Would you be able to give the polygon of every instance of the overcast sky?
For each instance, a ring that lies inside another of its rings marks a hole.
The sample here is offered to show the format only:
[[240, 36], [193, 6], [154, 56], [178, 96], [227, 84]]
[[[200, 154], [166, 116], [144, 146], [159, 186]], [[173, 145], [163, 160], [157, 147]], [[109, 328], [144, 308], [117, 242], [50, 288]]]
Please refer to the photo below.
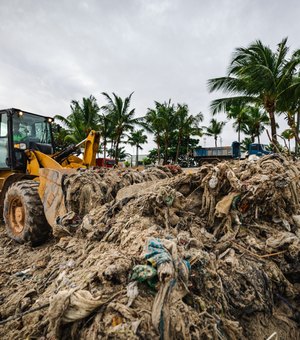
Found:
[[[92, 94], [97, 98], [99, 105], [106, 103], [100, 92], [116, 93], [124, 98], [134, 91], [132, 99], [132, 108], [136, 107], [136, 116], [143, 116], [149, 107], [153, 107], [154, 100], [167, 101], [170, 97], [174, 103], [188, 103], [191, 113], [202, 112], [205, 116], [204, 124], [208, 125], [210, 119], [209, 106], [212, 99], [222, 95], [207, 93], [207, 79], [225, 75], [232, 53], [236, 47], [246, 47], [252, 42], [259, 39], [274, 50], [283, 37], [289, 37], [288, 44], [292, 50], [300, 48], [300, 27], [299, 22], [300, 2], [296, 0], [209, 0], [85, 0], [0, 0], [0, 108], [14, 107], [29, 111], [51, 116], [58, 114], [66, 116], [70, 113], [70, 100], [79, 100]], [[229, 121], [222, 135], [223, 145], [229, 145], [236, 137]], [[213, 138], [207, 137], [206, 146], [213, 145]], [[154, 146], [151, 142], [148, 146], [144, 146], [144, 152]], [[221, 115], [217, 118], [221, 120], [225, 118]], [[285, 128], [281, 119], [281, 129]]]

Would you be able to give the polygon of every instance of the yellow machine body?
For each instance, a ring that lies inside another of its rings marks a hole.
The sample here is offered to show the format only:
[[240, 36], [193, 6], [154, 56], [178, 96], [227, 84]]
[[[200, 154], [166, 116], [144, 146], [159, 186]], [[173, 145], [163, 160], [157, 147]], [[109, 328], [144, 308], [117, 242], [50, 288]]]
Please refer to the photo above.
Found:
[[[65, 202], [62, 187], [63, 175], [74, 172], [79, 168], [92, 167], [96, 165], [96, 153], [98, 152], [100, 136], [97, 131], [90, 131], [87, 137], [81, 142], [76, 145], [71, 145], [65, 149], [55, 153], [52, 129], [53, 118], [20, 110], [15, 108], [0, 110], [0, 212], [4, 219], [6, 231], [8, 236], [20, 243], [29, 242], [33, 244], [38, 244], [47, 238], [58, 216], [65, 214]], [[83, 154], [82, 158], [78, 157], [79, 153]]]
[[99, 146], [99, 133], [92, 130], [84, 141], [84, 153], [82, 159], [76, 156], [72, 155], [69, 156], [60, 164], [50, 156], [34, 150], [25, 150], [28, 159], [27, 166], [27, 173], [33, 176], [40, 182], [39, 189], [39, 195], [43, 204], [45, 216], [50, 226], [54, 225], [57, 216], [61, 216], [66, 212], [63, 192], [61, 187], [62, 179], [62, 175], [67, 174], [74, 173], [77, 168], [85, 168], [97, 165], [96, 164], [96, 156]]
[[27, 179], [33, 179], [40, 182], [39, 189], [39, 194], [44, 208], [44, 212], [48, 222], [52, 227], [55, 222], [57, 216], [61, 215], [65, 208], [63, 194], [61, 186], [61, 181], [63, 174], [75, 172], [79, 168], [84, 168], [91, 167], [96, 165], [96, 154], [98, 150], [100, 137], [98, 132], [92, 130], [84, 141], [80, 145], [84, 150], [83, 157], [82, 159], [74, 155], [69, 155], [59, 163], [54, 158], [56, 154], [52, 155], [48, 155], [36, 150], [32, 150], [28, 149], [24, 151], [27, 159], [26, 173], [7, 171], [0, 172], [0, 186], [2, 189], [2, 203], [4, 200], [5, 192], [11, 184], [20, 180]]

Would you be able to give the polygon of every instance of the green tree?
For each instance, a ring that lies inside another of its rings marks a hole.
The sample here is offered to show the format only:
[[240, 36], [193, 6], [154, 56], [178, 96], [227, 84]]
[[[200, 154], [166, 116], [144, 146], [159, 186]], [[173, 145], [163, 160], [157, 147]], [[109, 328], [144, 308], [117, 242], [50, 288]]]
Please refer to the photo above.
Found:
[[146, 130], [154, 134], [154, 142], [156, 143], [157, 147], [157, 156], [158, 162], [160, 165], [161, 157], [161, 145], [162, 137], [161, 137], [163, 129], [162, 122], [162, 117], [160, 117], [159, 111], [158, 109], [160, 104], [157, 102], [155, 102], [155, 109], [150, 109], [149, 107], [145, 117], [143, 117], [144, 122], [144, 126]]
[[117, 165], [119, 158], [120, 143], [126, 132], [133, 130], [134, 125], [140, 124], [140, 120], [134, 117], [135, 113], [135, 109], [130, 109], [130, 103], [133, 92], [127, 97], [124, 100], [120, 97], [113, 93], [113, 97], [110, 97], [107, 93], [103, 92], [102, 95], [107, 99], [107, 105], [102, 106], [102, 110], [106, 113], [114, 128], [114, 130], [112, 134], [113, 146], [115, 150], [114, 155]]
[[[161, 103], [155, 101], [155, 109], [148, 109], [148, 113], [152, 115], [152, 117], [156, 116], [155, 120], [150, 120], [148, 127], [150, 131], [152, 130], [156, 136], [155, 139], [156, 143], [163, 146], [164, 164], [167, 164], [168, 158], [168, 154], [171, 138], [175, 128], [176, 128], [175, 109], [174, 104], [171, 103], [171, 99], [168, 100], [170, 101]], [[146, 123], [147, 121], [147, 114], [146, 116]], [[159, 150], [159, 156], [160, 152]], [[160, 155], [159, 159], [160, 160]]]
[[177, 143], [175, 161], [177, 164], [180, 151], [180, 148], [184, 139], [189, 139], [191, 135], [196, 135], [201, 136], [202, 132], [201, 128], [199, 127], [199, 123], [203, 121], [203, 115], [204, 114], [200, 113], [195, 116], [189, 114], [189, 109], [187, 104], [177, 104], [177, 108], [174, 115], [175, 121], [175, 126], [177, 137]]
[[255, 141], [256, 136], [258, 140], [258, 143], [260, 143], [260, 136], [265, 129], [265, 125], [269, 125], [269, 117], [267, 113], [256, 106], [255, 107], [251, 106], [247, 106], [246, 110], [247, 110], [245, 115], [244, 120], [241, 124], [241, 128], [243, 132], [247, 135], [251, 137], [252, 143], [256, 142]]
[[281, 134], [281, 136], [286, 140], [288, 140], [288, 148], [289, 152], [291, 152], [291, 148], [290, 143], [291, 139], [295, 138], [294, 137], [294, 133], [292, 129], [288, 129], [284, 130]]
[[66, 136], [68, 135], [68, 131], [58, 124], [57, 123], [53, 123], [52, 126], [52, 130], [55, 146], [56, 151], [60, 151], [68, 147], [70, 142], [66, 141]]
[[240, 133], [241, 135], [242, 128], [242, 124], [244, 124], [247, 117], [247, 110], [245, 106], [240, 104], [241, 103], [236, 103], [236, 105], [231, 105], [228, 110], [227, 113], [227, 117], [234, 120], [233, 126], [238, 134], [238, 142], [242, 141], [241, 140]]
[[168, 102], [158, 103], [157, 107], [159, 116], [161, 119], [162, 129], [162, 133], [161, 135], [164, 148], [164, 164], [168, 164], [168, 158], [169, 154], [168, 154], [172, 133], [174, 132], [176, 119], [175, 118], [175, 109], [174, 104], [171, 103], [171, 99], [170, 98]]
[[217, 139], [219, 135], [221, 135], [223, 129], [226, 123], [227, 122], [218, 122], [215, 118], [211, 119], [210, 124], [206, 129], [206, 130], [205, 134], [209, 136], [213, 136], [215, 141], [215, 147], [217, 147]]
[[[124, 161], [126, 158], [128, 154], [126, 153], [125, 148], [123, 145], [122, 147], [118, 148], [117, 152], [118, 156], [118, 160], [120, 161]], [[114, 148], [107, 150], [108, 156], [116, 159], [116, 149]]]
[[66, 117], [60, 115], [56, 115], [55, 118], [63, 123], [66, 127], [68, 133], [65, 137], [65, 140], [75, 143], [78, 143], [86, 138], [88, 134], [91, 130], [97, 130], [99, 122], [99, 114], [98, 116], [99, 109], [96, 98], [91, 95], [90, 97], [82, 99], [82, 104], [78, 101], [73, 100], [70, 105], [71, 109], [71, 114]]
[[104, 166], [105, 166], [107, 151], [107, 145], [109, 141], [111, 138], [113, 131], [113, 125], [111, 120], [109, 116], [106, 112], [101, 112], [99, 116], [99, 131], [101, 136], [103, 148], [104, 162]]
[[171, 103], [171, 99], [167, 102], [165, 102], [159, 105], [159, 113], [162, 119], [162, 125], [163, 129], [162, 138], [164, 145], [164, 164], [168, 164], [168, 149], [170, 145], [170, 141], [172, 133], [174, 132], [175, 124], [175, 111], [174, 104]]
[[147, 157], [143, 159], [143, 162], [144, 166], [150, 165], [151, 163], [151, 162], [150, 158]]
[[241, 144], [241, 149], [244, 151], [248, 151], [250, 146], [250, 144], [252, 144], [253, 143], [251, 138], [247, 137], [245, 138], [244, 138]]
[[295, 140], [295, 154], [298, 155], [298, 151], [300, 142], [299, 136], [300, 120], [300, 94], [299, 79], [300, 75], [298, 70], [298, 73], [294, 77], [292, 81], [292, 85], [285, 91], [278, 104], [278, 106], [280, 113], [283, 113], [288, 124], [289, 128], [293, 133]]
[[229, 66], [228, 73], [225, 77], [216, 78], [208, 80], [208, 86], [210, 91], [222, 90], [235, 96], [217, 99], [211, 103], [211, 108], [213, 113], [223, 111], [227, 111], [230, 106], [239, 104], [242, 105], [253, 103], [263, 107], [269, 116], [271, 128], [271, 137], [273, 144], [277, 144], [277, 135], [275, 114], [278, 112], [277, 105], [280, 99], [291, 85], [296, 68], [300, 61], [298, 56], [298, 52], [293, 53], [291, 57], [287, 59], [288, 50], [287, 43], [287, 37], [279, 43], [276, 51], [274, 52], [267, 46], [266, 46], [259, 40], [253, 43], [247, 48], [237, 48], [234, 53], [233, 58]]
[[128, 139], [128, 143], [131, 145], [136, 147], [136, 166], [138, 166], [138, 153], [139, 149], [142, 149], [141, 145], [146, 143], [147, 141], [147, 135], [143, 134], [144, 132], [144, 130], [143, 129], [139, 130], [133, 131]]

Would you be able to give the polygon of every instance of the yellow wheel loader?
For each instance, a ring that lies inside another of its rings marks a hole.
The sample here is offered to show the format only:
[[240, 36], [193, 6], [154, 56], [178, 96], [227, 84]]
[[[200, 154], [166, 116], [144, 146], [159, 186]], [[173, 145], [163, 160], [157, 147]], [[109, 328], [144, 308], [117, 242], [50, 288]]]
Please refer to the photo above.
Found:
[[[61, 184], [64, 175], [76, 172], [76, 168], [84, 168], [96, 165], [96, 155], [99, 145], [99, 133], [92, 130], [84, 141], [59, 152], [55, 152], [55, 148], [51, 128], [54, 119], [13, 108], [0, 111], [0, 208], [3, 215], [7, 233], [11, 238], [21, 243], [27, 242], [36, 245], [44, 241], [48, 236], [57, 218], [66, 212]], [[77, 151], [83, 148], [84, 152], [82, 159], [76, 156]]]

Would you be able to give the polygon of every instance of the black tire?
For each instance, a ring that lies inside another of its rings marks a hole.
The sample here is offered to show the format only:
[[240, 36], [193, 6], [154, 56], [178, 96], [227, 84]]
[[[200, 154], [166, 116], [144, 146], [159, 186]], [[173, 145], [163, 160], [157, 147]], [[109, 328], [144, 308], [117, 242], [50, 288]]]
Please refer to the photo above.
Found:
[[4, 202], [3, 215], [8, 236], [20, 243], [30, 243], [33, 245], [39, 245], [48, 238], [51, 230], [51, 228], [48, 223], [45, 216], [43, 206], [38, 193], [38, 182], [31, 180], [26, 180], [17, 182], [10, 186], [6, 194]]

